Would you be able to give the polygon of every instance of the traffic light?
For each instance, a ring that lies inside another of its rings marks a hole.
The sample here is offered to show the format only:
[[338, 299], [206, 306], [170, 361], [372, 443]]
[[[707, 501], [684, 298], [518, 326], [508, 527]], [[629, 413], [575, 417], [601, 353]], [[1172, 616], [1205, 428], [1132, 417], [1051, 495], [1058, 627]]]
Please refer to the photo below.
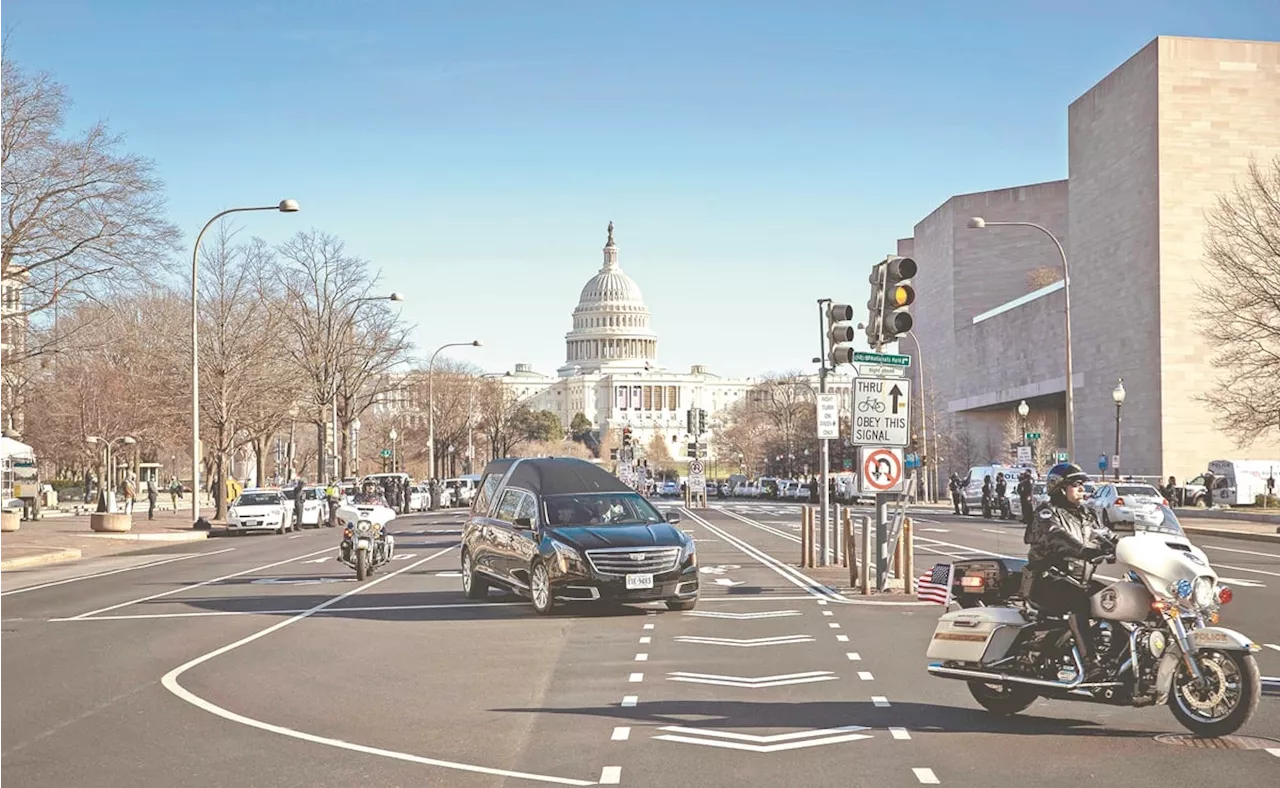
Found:
[[706, 432], [706, 411], [700, 408], [696, 410], [696, 417], [695, 422], [696, 432], [695, 434], [700, 436]]
[[632, 429], [629, 427], [624, 427], [622, 433], [622, 442], [623, 456], [624, 460], [628, 460], [632, 458], [632, 450], [633, 446]]
[[891, 256], [874, 266], [869, 279], [871, 286], [871, 298], [868, 302], [868, 318], [866, 329], [868, 343], [875, 349], [894, 341], [912, 329], [913, 321], [909, 308], [915, 299], [915, 292], [910, 280], [917, 274], [917, 265], [912, 258]]
[[853, 306], [845, 304], [830, 303], [826, 311], [828, 329], [827, 333], [829, 353], [828, 359], [830, 366], [834, 368], [842, 364], [853, 363], [853, 348], [845, 344], [852, 342], [855, 336], [855, 328], [848, 322], [853, 320]]
[[691, 435], [696, 435], [697, 418], [696, 417], [696, 409], [691, 408], [687, 411], [686, 418], [686, 432]]

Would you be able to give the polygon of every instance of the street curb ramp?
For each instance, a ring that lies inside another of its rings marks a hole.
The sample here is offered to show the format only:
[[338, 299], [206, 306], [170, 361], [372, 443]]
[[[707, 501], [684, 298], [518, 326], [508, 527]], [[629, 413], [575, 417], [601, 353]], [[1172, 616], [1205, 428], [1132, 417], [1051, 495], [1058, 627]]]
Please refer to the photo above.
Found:
[[0, 559], [0, 572], [20, 569], [78, 560], [82, 557], [81, 550], [74, 548], [40, 548], [39, 552], [7, 558]]

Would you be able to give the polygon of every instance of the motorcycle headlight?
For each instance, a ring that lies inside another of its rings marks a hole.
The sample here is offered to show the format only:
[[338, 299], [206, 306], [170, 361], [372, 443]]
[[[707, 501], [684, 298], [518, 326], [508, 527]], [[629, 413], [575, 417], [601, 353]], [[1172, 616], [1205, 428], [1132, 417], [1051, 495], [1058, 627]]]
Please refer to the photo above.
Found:
[[366, 532], [372, 530], [372, 522], [367, 520], [361, 520], [356, 523], [355, 530], [361, 532]]
[[1192, 600], [1196, 607], [1201, 608], [1211, 606], [1215, 601], [1214, 584], [1210, 578], [1206, 577], [1200, 577], [1195, 580], [1192, 595]]

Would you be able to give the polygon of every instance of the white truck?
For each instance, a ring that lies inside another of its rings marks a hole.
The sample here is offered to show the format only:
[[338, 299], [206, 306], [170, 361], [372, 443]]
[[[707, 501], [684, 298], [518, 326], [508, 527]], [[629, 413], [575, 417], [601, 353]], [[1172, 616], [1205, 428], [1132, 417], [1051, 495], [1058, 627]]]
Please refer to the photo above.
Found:
[[[1268, 494], [1275, 495], [1280, 494], [1280, 460], [1213, 460], [1208, 465], [1208, 470], [1216, 477], [1212, 494], [1213, 504], [1219, 506], [1250, 506], [1255, 504], [1258, 496]], [[1204, 475], [1199, 475], [1185, 484], [1187, 503], [1191, 504], [1204, 495]]]

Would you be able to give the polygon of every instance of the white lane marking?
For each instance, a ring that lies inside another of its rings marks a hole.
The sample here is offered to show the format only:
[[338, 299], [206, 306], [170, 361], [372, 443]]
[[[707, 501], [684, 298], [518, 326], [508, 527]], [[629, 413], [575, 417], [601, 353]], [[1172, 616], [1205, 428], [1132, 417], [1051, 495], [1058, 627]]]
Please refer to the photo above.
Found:
[[1271, 572], [1243, 567], [1221, 564], [1216, 564], [1215, 567], [1225, 568], [1237, 571], [1240, 571], [1280, 578], [1280, 573]]
[[1280, 652], [1280, 645], [1267, 643], [1268, 644], [1263, 644], [1268, 648]]
[[[923, 528], [919, 531], [942, 533], [949, 533], [951, 529], [943, 528]], [[923, 521], [926, 522], [932, 522], [930, 521]]]
[[751, 620], [767, 618], [787, 617], [801, 615], [800, 611], [792, 610], [781, 610], [779, 611], [765, 611], [750, 613], [701, 611], [684, 612], [685, 617], [698, 617], [743, 620]]
[[190, 660], [165, 674], [161, 680], [162, 685], [174, 695], [196, 707], [230, 721], [297, 739], [361, 753], [380, 756], [402, 761], [490, 775], [565, 785], [588, 786], [592, 782], [551, 776], [518, 772], [419, 756], [320, 736], [269, 723], [232, 712], [192, 693], [179, 683], [180, 676], [191, 669], [305, 619], [357, 593], [361, 593], [454, 549], [455, 545], [425, 557], [400, 569], [369, 581], [362, 585], [326, 600], [293, 617], [286, 619], [246, 637]]
[[997, 553], [983, 549], [924, 537], [919, 537], [917, 541], [951, 548], [962, 551], [975, 553], [997, 557], [1018, 560], [1024, 560], [1013, 556]]
[[933, 785], [940, 784], [939, 780], [936, 776], [932, 769], [926, 768], [913, 768], [912, 770], [919, 783]]
[[614, 728], [611, 738], [612, 741], [625, 741], [629, 739], [631, 730], [630, 726], [619, 726]]
[[826, 616], [833, 616], [834, 614], [832, 611], [828, 610], [824, 611], [823, 610], [823, 615]]
[[[50, 622], [81, 622], [186, 618], [262, 615], [293, 615], [305, 612], [305, 608], [234, 611], [194, 611], [174, 613], [106, 615], [89, 618], [59, 618], [49, 619]], [[446, 609], [460, 608], [507, 607], [530, 605], [531, 602], [488, 602], [446, 603], [411, 605], [361, 606], [341, 607], [317, 611], [317, 616], [337, 615], [360, 612], [371, 612]]]
[[1238, 578], [1234, 578], [1219, 576], [1218, 580], [1221, 583], [1247, 588], [1267, 588], [1266, 584], [1257, 581]]
[[325, 563], [333, 559], [332, 557], [323, 557], [311, 560], [303, 561], [299, 563], [310, 564], [320, 564]]
[[629, 677], [629, 683], [639, 683], [643, 681], [644, 673], [631, 673]]
[[1005, 532], [998, 529], [991, 529], [983, 528], [982, 531], [987, 533], [1002, 534]]
[[861, 659], [859, 652], [847, 652], [846, 655], [847, 659], [851, 661], [860, 661]]
[[643, 629], [647, 630], [651, 630], [655, 628], [653, 624], [645, 624], [644, 626], [643, 624]]
[[879, 707], [889, 707], [890, 703], [885, 696], [873, 696], [871, 699], [874, 706]]
[[837, 642], [848, 642], [849, 638], [847, 635], [841, 634], [836, 636]]
[[912, 738], [906, 728], [900, 727], [891, 727], [888, 729], [891, 734], [893, 739], [898, 740], [909, 740]]
[[813, 671], [803, 673], [756, 677], [742, 677], [684, 672], [668, 673], [669, 681], [694, 683], [756, 689], [833, 680], [839, 679], [829, 671]]
[[1, 592], [0, 597], [4, 597], [62, 585], [75, 582], [108, 576], [130, 571], [134, 571], [180, 561], [220, 554], [232, 551], [237, 548], [231, 547], [214, 551], [175, 557], [134, 566], [58, 580]]
[[827, 600], [818, 600], [818, 604], [821, 605], [826, 605], [828, 604]]
[[1224, 547], [1216, 545], [1205, 544], [1200, 546], [1205, 549], [1216, 550], [1265, 557], [1280, 558], [1280, 554], [1254, 551], [1235, 548]]
[[842, 626], [838, 623], [834, 622], [831, 622], [827, 625], [832, 629], [840, 629], [841, 627]]
[[297, 535], [292, 535], [288, 537], [290, 539], [294, 539], [301, 538], [305, 535], [303, 534], [295, 534]]
[[638, 696], [633, 695], [623, 696], [621, 703], [621, 707], [635, 707], [638, 703]]
[[874, 677], [872, 673], [867, 671], [859, 671], [858, 676], [860, 680], [869, 681], [874, 680]]
[[715, 584], [723, 586], [732, 587], [745, 584], [745, 581], [737, 581], [727, 578], [716, 578], [714, 581]]
[[1274, 756], [1280, 758], [1280, 748], [1267, 748], [1265, 751]]
[[639, 638], [639, 644], [650, 644], [652, 639], [648, 636]]
[[648, 653], [637, 653], [635, 657], [635, 661], [648, 661]]
[[[731, 545], [743, 552], [759, 560], [789, 582], [814, 596], [849, 605], [902, 606], [922, 606], [935, 604], [930, 602], [864, 602], [847, 598], [827, 586], [823, 585], [766, 552], [745, 541], [728, 533], [701, 517], [691, 510], [683, 509], [688, 516], [710, 529]], [[754, 527], [758, 527], [755, 522], [724, 509], [724, 513]]]
[[598, 783], [601, 784], [610, 784], [615, 785], [621, 782], [621, 766], [607, 766], [602, 768], [601, 774]]
[[133, 600], [109, 606], [71, 617], [71, 620], [83, 619], [98, 614], [191, 590], [226, 580], [309, 558], [320, 553], [332, 553], [333, 549], [330, 545], [324, 548], [302, 555], [245, 570], [173, 589]]

